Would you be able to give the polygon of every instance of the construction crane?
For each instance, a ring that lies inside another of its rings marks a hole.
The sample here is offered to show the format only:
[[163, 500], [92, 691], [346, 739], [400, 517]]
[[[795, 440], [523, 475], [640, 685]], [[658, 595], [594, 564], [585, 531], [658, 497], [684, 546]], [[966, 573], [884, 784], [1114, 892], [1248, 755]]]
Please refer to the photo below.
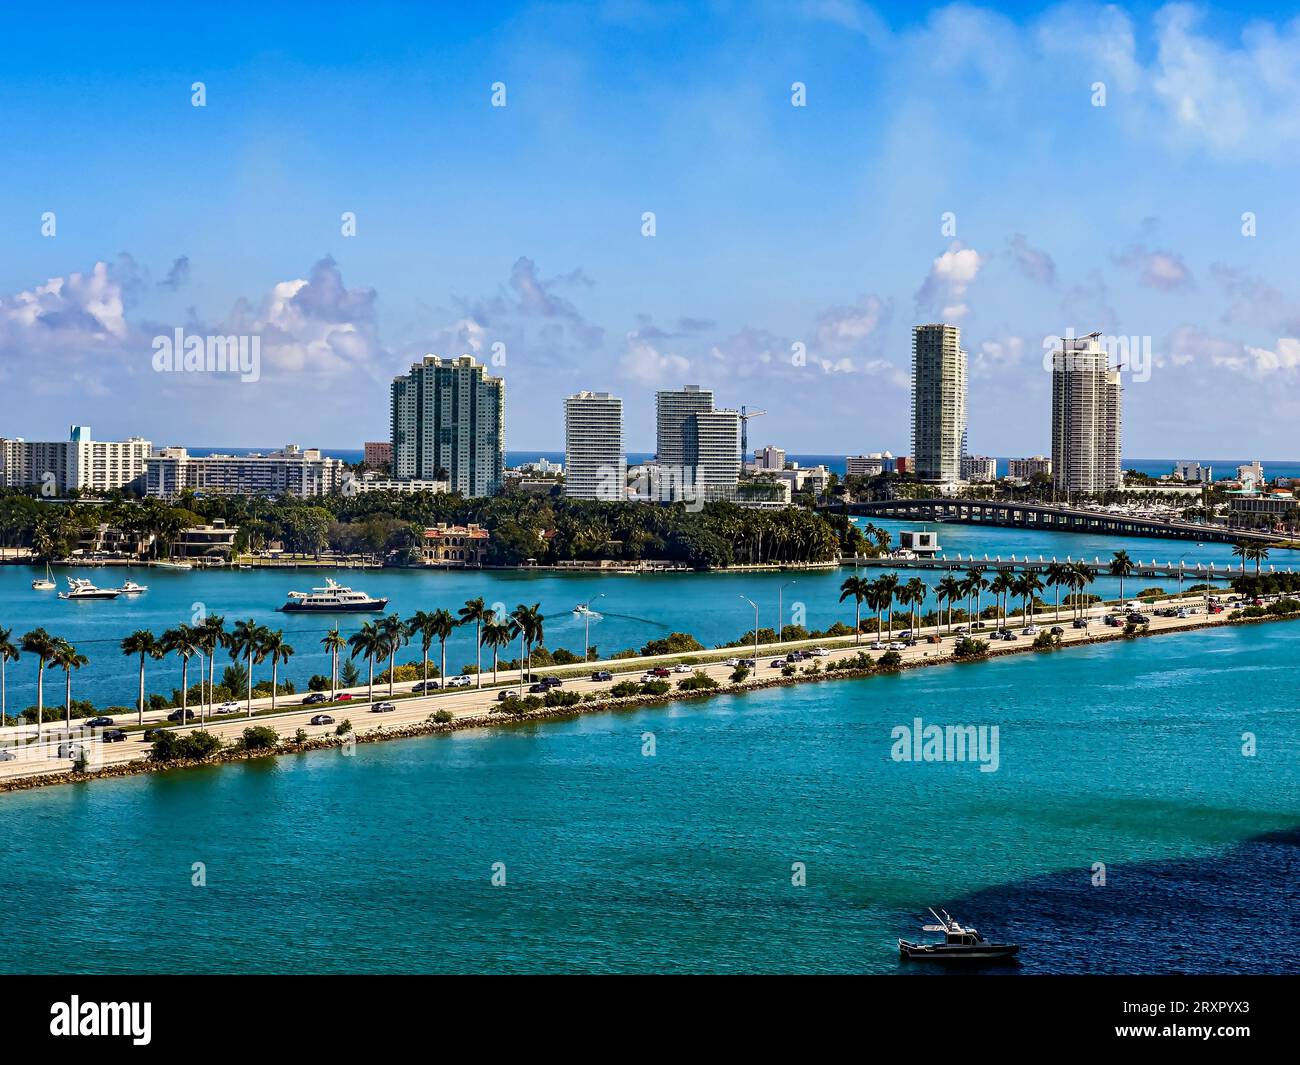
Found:
[[764, 410], [748, 411], [747, 406], [741, 405], [739, 418], [741, 429], [741, 452], [740, 459], [742, 471], [749, 460], [748, 439], [748, 420], [765, 415], [768, 411]]

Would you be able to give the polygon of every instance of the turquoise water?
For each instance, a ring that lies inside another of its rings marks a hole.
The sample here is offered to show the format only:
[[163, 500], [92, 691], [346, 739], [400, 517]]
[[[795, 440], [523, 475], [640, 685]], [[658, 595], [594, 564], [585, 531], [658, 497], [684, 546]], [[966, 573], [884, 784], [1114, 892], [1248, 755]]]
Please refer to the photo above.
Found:
[[[1295, 903], [1300, 735], [1292, 664], [1300, 648], [1300, 625], [1288, 623], [1206, 631], [854, 681], [817, 684], [577, 720], [358, 747], [354, 757], [328, 752], [0, 796], [0, 893], [12, 910], [57, 907], [60, 920], [7, 921], [2, 967], [7, 971], [294, 972], [669, 971], [898, 972], [894, 938], [915, 933], [924, 905], [945, 905], [993, 937], [1011, 935], [1024, 945], [1021, 972], [1295, 971], [1300, 956], [1275, 923]], [[970, 763], [893, 762], [890, 730], [919, 716], [927, 723], [999, 726], [1000, 768], [986, 774]], [[1107, 864], [1107, 886], [1091, 887], [1093, 862]], [[791, 885], [793, 862], [806, 862], [806, 886]], [[206, 887], [191, 886], [193, 862], [205, 863]], [[1256, 735], [1258, 754], [1242, 755], [1242, 733]], [[496, 862], [505, 863], [506, 885], [490, 884]]]
[[[837, 621], [853, 624], [852, 602], [839, 603], [839, 585], [849, 571], [628, 575], [572, 575], [541, 572], [353, 571], [334, 573], [343, 582], [391, 600], [390, 608], [407, 617], [419, 609], [458, 609], [466, 599], [480, 596], [509, 610], [520, 602], [541, 603], [547, 646], [582, 653], [584, 625], [571, 608], [591, 598], [601, 618], [592, 622], [589, 637], [603, 655], [640, 646], [671, 631], [689, 631], [708, 647], [736, 638], [753, 627], [754, 611], [740, 598], [745, 595], [760, 605], [760, 626], [775, 628], [779, 601], [787, 623], [823, 630]], [[199, 610], [224, 615], [229, 623], [248, 617], [283, 630], [297, 653], [281, 673], [303, 688], [310, 675], [329, 673], [329, 659], [318, 642], [336, 619], [346, 635], [361, 624], [357, 617], [320, 618], [276, 613], [288, 591], [322, 583], [325, 574], [306, 570], [179, 572], [141, 569], [131, 575], [150, 590], [142, 596], [106, 602], [69, 603], [30, 589], [33, 569], [5, 565], [0, 568], [0, 626], [20, 634], [39, 625], [73, 642], [91, 661], [74, 676], [74, 695], [101, 706], [135, 704], [137, 674], [118, 649], [121, 638], [138, 627], [161, 631], [193, 620]], [[1106, 559], [1120, 546], [1138, 560], [1232, 563], [1231, 545], [1195, 544], [938, 524], [941, 545], [948, 554]], [[11, 708], [35, 702], [35, 664], [26, 657], [8, 669]], [[475, 661], [473, 628], [458, 631], [447, 646], [450, 670]], [[150, 665], [149, 690], [167, 693], [180, 685], [180, 661]], [[58, 581], [78, 572], [104, 586], [121, 582], [126, 571], [108, 568], [58, 572]], [[1177, 580], [1134, 578], [1125, 585], [1129, 593], [1153, 583], [1173, 590]], [[1092, 588], [1101, 595], [1118, 596], [1119, 582], [1104, 576]], [[1297, 564], [1289, 553], [1277, 552], [1272, 565]], [[408, 647], [398, 661], [417, 660], [420, 650]], [[892, 531], [915, 526], [896, 522], [879, 522]], [[928, 571], [922, 577], [932, 586], [943, 574]], [[269, 667], [262, 667], [258, 679], [269, 677]]]

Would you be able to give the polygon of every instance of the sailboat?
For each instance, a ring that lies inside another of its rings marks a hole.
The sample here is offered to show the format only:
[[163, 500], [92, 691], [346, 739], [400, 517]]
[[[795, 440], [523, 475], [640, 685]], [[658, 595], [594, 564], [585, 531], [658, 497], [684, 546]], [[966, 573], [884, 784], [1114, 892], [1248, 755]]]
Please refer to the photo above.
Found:
[[49, 563], [47, 561], [45, 569], [45, 576], [32, 581], [32, 587], [34, 590], [45, 591], [54, 590], [56, 586]]

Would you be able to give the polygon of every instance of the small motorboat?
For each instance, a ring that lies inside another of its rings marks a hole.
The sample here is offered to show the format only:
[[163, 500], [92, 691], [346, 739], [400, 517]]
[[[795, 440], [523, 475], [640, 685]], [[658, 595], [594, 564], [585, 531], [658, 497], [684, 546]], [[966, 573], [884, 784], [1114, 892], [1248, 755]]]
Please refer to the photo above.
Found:
[[33, 590], [45, 591], [54, 590], [56, 587], [49, 564], [47, 562], [45, 570], [45, 576], [32, 581], [32, 586]]
[[900, 938], [898, 940], [900, 959], [922, 961], [985, 961], [1012, 958], [1019, 952], [1019, 944], [989, 943], [975, 928], [962, 926], [942, 909], [938, 913], [930, 909], [938, 924], [923, 925], [922, 932], [944, 932], [944, 941], [939, 943], [916, 943]]
[[58, 598], [62, 600], [82, 601], [87, 600], [107, 600], [116, 599], [120, 593], [119, 589], [98, 588], [89, 579], [68, 577], [69, 591], [58, 593]]
[[148, 588], [133, 581], [128, 578], [118, 589], [118, 593], [126, 595], [133, 595], [147, 592]]
[[174, 561], [161, 560], [149, 562], [149, 565], [155, 568], [162, 569], [180, 571], [189, 571], [194, 568], [191, 563], [184, 561]]

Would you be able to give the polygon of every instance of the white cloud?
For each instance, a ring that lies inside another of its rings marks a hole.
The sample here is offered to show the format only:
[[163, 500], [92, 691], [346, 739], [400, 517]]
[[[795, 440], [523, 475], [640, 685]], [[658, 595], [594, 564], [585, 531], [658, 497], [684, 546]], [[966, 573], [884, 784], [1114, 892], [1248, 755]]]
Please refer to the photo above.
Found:
[[956, 321], [966, 316], [970, 309], [963, 300], [969, 287], [976, 278], [984, 262], [979, 253], [955, 240], [946, 252], [934, 259], [930, 271], [916, 295], [917, 310], [923, 313], [937, 311], [945, 321]]
[[679, 385], [681, 380], [690, 370], [690, 362], [680, 355], [661, 352], [653, 345], [633, 332], [627, 335], [627, 345], [619, 360], [620, 373], [633, 381], [646, 386], [658, 386], [669, 382]]

